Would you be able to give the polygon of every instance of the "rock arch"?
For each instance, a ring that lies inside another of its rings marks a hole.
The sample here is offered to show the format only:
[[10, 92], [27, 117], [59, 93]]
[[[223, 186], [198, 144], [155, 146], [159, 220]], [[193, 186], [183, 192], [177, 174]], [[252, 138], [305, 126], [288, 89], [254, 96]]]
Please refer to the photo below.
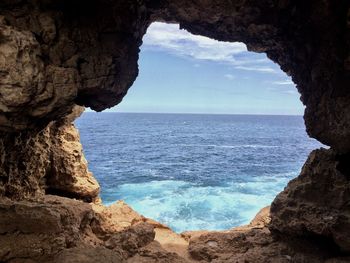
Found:
[[[277, 236], [281, 234], [302, 239], [316, 247], [314, 238], [334, 244], [335, 248], [328, 253], [328, 257], [336, 255], [338, 250], [350, 252], [349, 229], [349, 196], [350, 110], [350, 52], [350, 11], [348, 1], [316, 0], [302, 1], [280, 0], [233, 0], [229, 1], [187, 0], [170, 1], [164, 0], [113, 1], [103, 0], [74, 1], [62, 0], [3, 0], [0, 5], [0, 188], [4, 225], [8, 224], [18, 211], [11, 214], [11, 206], [33, 209], [44, 206], [48, 215], [64, 209], [70, 225], [80, 224], [82, 230], [74, 233], [74, 242], [64, 235], [65, 245], [56, 246], [59, 252], [71, 247], [78, 247], [91, 229], [100, 245], [99, 249], [106, 257], [110, 257], [110, 248], [104, 243], [112, 235], [110, 229], [101, 231], [104, 216], [91, 210], [87, 205], [80, 214], [70, 209], [73, 201], [62, 200], [54, 202], [45, 193], [54, 193], [87, 201], [97, 200], [98, 186], [91, 178], [78, 146], [78, 158], [72, 159], [61, 150], [62, 143], [72, 144], [78, 140], [70, 123], [76, 114], [76, 104], [100, 111], [119, 103], [138, 74], [137, 60], [142, 37], [150, 23], [154, 21], [176, 22], [190, 32], [219, 40], [244, 42], [251, 51], [266, 52], [268, 57], [280, 65], [282, 70], [291, 76], [301, 94], [301, 99], [306, 107], [304, 118], [309, 135], [330, 146], [331, 150], [319, 150], [311, 154], [300, 176], [289, 184], [285, 191], [280, 194], [272, 205], [270, 230]], [[12, 231], [29, 232], [36, 239], [41, 232], [37, 229], [23, 230], [18, 224], [1, 230], [3, 242], [10, 242]], [[66, 162], [83, 163], [79, 172], [73, 169], [55, 169]], [[57, 233], [72, 233], [65, 226], [55, 225], [56, 216], [50, 219]], [[126, 251], [114, 244], [113, 249], [117, 247], [121, 258], [127, 258], [140, 247]], [[20, 258], [26, 253], [30, 254], [29, 258], [41, 258], [36, 254], [31, 254], [27, 252], [19, 252], [11, 259]], [[79, 190], [79, 183], [91, 180], [91, 184], [84, 191]], [[137, 237], [145, 229], [131, 228], [129, 230]], [[0, 260], [10, 261], [9, 253], [4, 250]], [[44, 232], [51, 243], [52, 232]], [[247, 253], [242, 255], [236, 251], [236, 256], [249, 258]], [[195, 252], [198, 257], [208, 258], [203, 254]], [[311, 198], [318, 193], [322, 193], [319, 198]], [[294, 218], [292, 222], [285, 222], [290, 217]], [[290, 250], [298, 251], [287, 244]]]

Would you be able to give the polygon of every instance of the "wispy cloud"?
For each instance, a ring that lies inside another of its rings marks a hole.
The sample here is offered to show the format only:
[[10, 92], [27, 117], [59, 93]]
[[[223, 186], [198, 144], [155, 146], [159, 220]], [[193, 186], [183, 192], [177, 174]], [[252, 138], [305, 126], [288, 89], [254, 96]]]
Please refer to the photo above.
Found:
[[276, 73], [276, 70], [270, 67], [258, 66], [236, 66], [235, 68], [237, 69], [251, 71], [255, 71], [269, 73]]
[[287, 86], [283, 86], [279, 87], [269, 87], [266, 89], [272, 92], [276, 92], [282, 94], [288, 94], [293, 95], [298, 94], [298, 93], [297, 89], [293, 88], [293, 89]]
[[159, 22], [155, 22], [148, 28], [147, 33], [143, 39], [145, 48], [150, 47], [160, 48], [176, 55], [191, 57], [195, 59], [228, 62], [235, 62], [235, 54], [238, 54], [247, 51], [247, 47], [244, 43], [236, 42], [232, 43], [228, 42], [222, 42], [202, 36], [194, 35], [185, 30], [179, 30], [179, 25], [175, 24], [168, 24]]
[[285, 93], [290, 94], [297, 94], [298, 93], [297, 90], [286, 90]]
[[255, 71], [269, 73], [274, 73], [275, 69], [263, 65], [270, 61], [267, 59], [259, 59], [248, 57], [253, 53], [248, 52], [245, 44], [240, 42], [225, 42], [219, 41], [202, 36], [192, 34], [185, 30], [180, 30], [178, 24], [169, 24], [158, 22], [154, 22], [148, 29], [146, 34], [143, 39], [143, 48], [161, 50], [168, 52], [174, 55], [199, 60], [206, 60], [230, 64], [241, 70]]
[[234, 75], [230, 74], [225, 74], [224, 77], [230, 80], [232, 80], [236, 77]]
[[292, 80], [286, 79], [287, 80], [279, 81], [275, 81], [271, 82], [272, 84], [277, 85], [295, 85]]

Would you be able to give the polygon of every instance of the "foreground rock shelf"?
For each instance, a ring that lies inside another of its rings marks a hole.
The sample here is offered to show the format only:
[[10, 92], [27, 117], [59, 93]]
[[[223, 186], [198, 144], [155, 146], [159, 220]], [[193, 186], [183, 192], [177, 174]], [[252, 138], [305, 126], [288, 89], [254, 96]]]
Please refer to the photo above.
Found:
[[326, 257], [328, 262], [348, 262], [349, 258], [333, 258], [327, 243], [315, 245], [311, 240], [294, 238], [294, 239], [273, 236], [267, 227], [270, 220], [269, 213], [269, 207], [263, 209], [252, 222], [248, 225], [221, 232], [199, 231], [176, 234], [166, 226], [138, 214], [123, 202], [119, 201], [108, 207], [84, 202], [63, 197], [47, 195], [43, 198], [38, 200], [12, 201], [8, 199], [1, 200], [0, 207], [2, 214], [0, 221], [0, 261], [5, 262], [104, 262], [271, 262], [325, 262]]
[[[180, 0], [176, 1], [160, 0], [88, 0], [1, 0], [0, 5], [0, 262], [251, 262], [350, 262], [350, 44], [350, 3], [346, 0], [314, 0], [302, 1], [280, 0]], [[266, 209], [250, 225], [221, 232], [189, 232], [178, 235], [165, 226], [139, 215], [122, 202], [106, 207], [100, 205], [99, 186], [89, 170], [83, 154], [78, 132], [72, 123], [85, 107], [100, 111], [118, 104], [137, 77], [139, 48], [147, 28], [154, 21], [175, 22], [188, 31], [223, 41], [240, 41], [246, 43], [250, 51], [263, 52], [293, 78], [306, 109], [304, 117], [307, 133], [329, 147], [312, 152], [298, 177], [290, 182], [271, 204], [270, 215], [271, 220], [267, 220]]]

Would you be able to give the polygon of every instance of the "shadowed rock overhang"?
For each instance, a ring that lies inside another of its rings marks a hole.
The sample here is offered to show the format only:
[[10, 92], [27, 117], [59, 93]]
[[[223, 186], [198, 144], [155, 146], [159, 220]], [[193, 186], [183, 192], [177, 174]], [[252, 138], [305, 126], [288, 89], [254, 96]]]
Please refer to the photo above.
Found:
[[[349, 262], [350, 244], [350, 186], [349, 182], [350, 126], [350, 18], [349, 0], [317, 0], [297, 1], [287, 0], [184, 0], [173, 1], [151, 0], [76, 0], [1, 0], [0, 5], [0, 219], [0, 262], [19, 262], [25, 258], [33, 261], [74, 262], [89, 262], [99, 255], [105, 260], [137, 262], [155, 262], [161, 257], [166, 262], [186, 262], [190, 260], [202, 260], [216, 262], [252, 262], [259, 257], [259, 262], [290, 262]], [[298, 178], [289, 183], [287, 187], [274, 201], [271, 208], [271, 222], [259, 228], [254, 227], [219, 233], [206, 233], [189, 235], [189, 252], [192, 257], [175, 255], [153, 243], [154, 233], [151, 226], [163, 227], [145, 219], [135, 220], [121, 230], [106, 221], [119, 218], [103, 212], [106, 208], [95, 206], [99, 201], [99, 186], [88, 169], [73, 121], [79, 114], [79, 105], [99, 111], [119, 104], [138, 75], [138, 52], [147, 28], [154, 20], [176, 23], [190, 32], [223, 41], [239, 41], [245, 43], [250, 51], [263, 52], [293, 78], [306, 109], [304, 117], [308, 135], [329, 146], [330, 150], [317, 150], [311, 153]], [[32, 222], [47, 225], [49, 229], [40, 229]], [[19, 241], [21, 250], [14, 250]]]

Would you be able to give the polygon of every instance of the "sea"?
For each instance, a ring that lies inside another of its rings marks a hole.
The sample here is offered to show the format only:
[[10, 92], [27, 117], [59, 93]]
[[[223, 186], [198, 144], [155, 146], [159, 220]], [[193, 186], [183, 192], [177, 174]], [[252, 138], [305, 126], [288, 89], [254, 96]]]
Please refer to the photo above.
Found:
[[270, 204], [278, 193], [282, 191], [289, 181], [298, 175], [310, 151], [323, 145], [307, 136], [302, 116], [233, 115], [185, 114], [119, 113], [114, 112], [104, 113], [86, 112], [74, 122], [79, 129], [85, 155], [90, 169], [100, 184], [102, 201], [106, 206], [122, 199], [139, 213], [167, 225], [177, 232], [192, 230], [223, 230], [248, 223], [260, 209]]

